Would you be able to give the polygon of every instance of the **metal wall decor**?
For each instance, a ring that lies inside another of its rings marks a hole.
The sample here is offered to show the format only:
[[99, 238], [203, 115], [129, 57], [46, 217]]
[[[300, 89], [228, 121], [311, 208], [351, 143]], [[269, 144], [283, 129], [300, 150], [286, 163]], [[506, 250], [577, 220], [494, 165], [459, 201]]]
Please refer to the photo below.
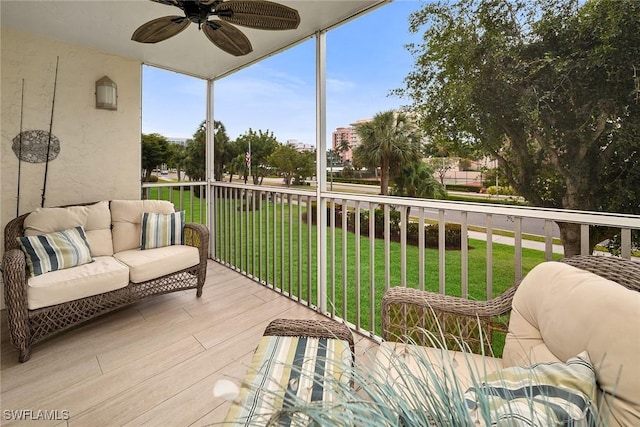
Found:
[[[16, 156], [19, 160], [31, 163], [44, 163], [47, 159], [47, 148], [49, 141], [49, 137], [50, 133], [44, 130], [28, 130], [22, 132], [14, 137], [12, 141], [12, 149]], [[50, 140], [51, 144], [49, 151], [49, 161], [55, 160], [60, 152], [60, 141], [55, 135], [51, 134]], [[20, 150], [20, 139], [22, 144], [21, 153]]]

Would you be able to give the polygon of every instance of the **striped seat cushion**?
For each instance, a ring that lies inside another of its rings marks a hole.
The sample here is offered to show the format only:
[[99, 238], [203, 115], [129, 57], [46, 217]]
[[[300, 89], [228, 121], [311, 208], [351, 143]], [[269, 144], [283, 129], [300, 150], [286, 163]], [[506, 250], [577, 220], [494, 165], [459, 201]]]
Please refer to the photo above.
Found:
[[92, 262], [91, 251], [82, 225], [77, 227], [61, 231], [45, 234], [32, 236], [18, 237], [18, 241], [22, 249], [26, 256], [26, 262], [30, 270], [31, 276], [37, 276], [49, 272], [68, 268], [81, 265]]
[[472, 412], [472, 418], [484, 419], [489, 413], [491, 425], [502, 426], [557, 426], [588, 427], [598, 425], [598, 417], [594, 403], [596, 396], [596, 384], [595, 371], [586, 352], [582, 352], [577, 356], [568, 360], [566, 364], [558, 362], [540, 363], [525, 367], [511, 367], [489, 374], [479, 386], [470, 388], [465, 394], [466, 405]]
[[174, 245], [180, 245], [184, 244], [184, 211], [179, 211], [168, 214], [143, 212], [141, 222], [141, 244], [140, 248], [143, 250], [164, 247]]
[[[349, 371], [353, 361], [348, 342], [336, 339], [274, 336], [264, 336], [261, 340], [241, 387], [240, 394], [230, 409], [224, 425], [245, 426], [266, 425], [268, 420], [279, 411], [305, 403], [333, 400], [332, 386], [340, 382], [346, 384], [351, 380]], [[279, 422], [278, 426], [288, 426], [292, 422], [285, 416]]]

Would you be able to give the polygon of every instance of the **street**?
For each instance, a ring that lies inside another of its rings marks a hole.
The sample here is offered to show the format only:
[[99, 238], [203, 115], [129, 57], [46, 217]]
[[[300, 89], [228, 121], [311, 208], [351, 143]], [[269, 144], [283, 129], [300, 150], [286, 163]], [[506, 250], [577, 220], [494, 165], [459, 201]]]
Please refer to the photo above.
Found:
[[[372, 185], [333, 183], [327, 182], [327, 189], [338, 192], [366, 194], [379, 194], [379, 187]], [[545, 232], [544, 227], [545, 220], [531, 219], [524, 218], [522, 222], [522, 232], [528, 234], [539, 235], [543, 236]], [[515, 231], [515, 225], [513, 217], [501, 215], [493, 215], [493, 228], [508, 231]], [[468, 226], [486, 227], [486, 214], [470, 212], [467, 215]], [[444, 218], [448, 222], [461, 222], [461, 212], [447, 211]], [[282, 179], [278, 178], [265, 178], [263, 185], [282, 186]], [[438, 220], [438, 212], [435, 210], [425, 210], [425, 218]], [[552, 236], [560, 239], [560, 234], [558, 226], [554, 222], [552, 225]], [[418, 217], [418, 211], [415, 207], [410, 214], [413, 216]], [[355, 202], [349, 202], [349, 207], [355, 207]], [[455, 193], [458, 194], [466, 194], [464, 193]]]

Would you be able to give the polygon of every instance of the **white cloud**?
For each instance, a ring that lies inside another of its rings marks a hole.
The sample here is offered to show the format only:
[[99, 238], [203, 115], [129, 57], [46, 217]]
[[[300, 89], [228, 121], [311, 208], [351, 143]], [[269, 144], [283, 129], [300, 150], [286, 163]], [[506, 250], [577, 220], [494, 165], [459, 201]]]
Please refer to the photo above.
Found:
[[328, 92], [341, 92], [350, 90], [356, 87], [355, 83], [350, 81], [333, 78], [327, 78], [326, 83]]

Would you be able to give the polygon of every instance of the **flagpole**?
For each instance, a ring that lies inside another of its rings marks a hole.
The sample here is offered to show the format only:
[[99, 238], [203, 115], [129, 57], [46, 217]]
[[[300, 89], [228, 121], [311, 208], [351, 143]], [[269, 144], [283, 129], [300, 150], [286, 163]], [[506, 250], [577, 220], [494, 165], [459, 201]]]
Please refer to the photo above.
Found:
[[249, 177], [251, 177], [251, 141], [249, 138], [248, 147], [248, 158], [247, 162], [248, 172]]

